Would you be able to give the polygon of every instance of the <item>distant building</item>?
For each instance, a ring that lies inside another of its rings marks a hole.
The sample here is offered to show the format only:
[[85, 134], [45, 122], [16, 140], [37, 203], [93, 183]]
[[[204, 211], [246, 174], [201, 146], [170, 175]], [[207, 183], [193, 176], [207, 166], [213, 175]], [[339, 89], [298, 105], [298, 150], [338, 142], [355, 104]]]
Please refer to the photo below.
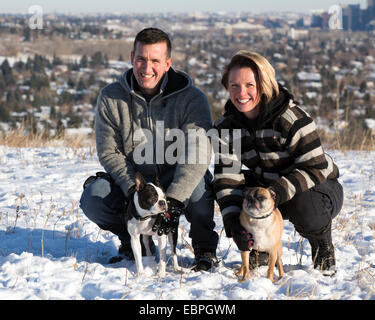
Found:
[[367, 9], [363, 10], [362, 9], [363, 13], [362, 20], [364, 24], [365, 28], [366, 26], [368, 30], [369, 23], [375, 18], [375, 0], [367, 0]]
[[322, 13], [316, 13], [312, 15], [311, 23], [311, 27], [314, 28], [328, 29], [329, 27], [329, 23], [330, 15], [328, 12], [324, 12]]
[[370, 14], [371, 20], [375, 17], [375, 0], [367, 0], [367, 10]]
[[349, 30], [354, 31], [363, 30], [363, 25], [361, 24], [360, 13], [361, 12], [359, 4], [354, 4], [343, 7], [343, 29], [345, 30]]
[[[356, 31], [365, 30], [369, 30], [374, 29], [375, 23], [375, 0], [367, 0], [367, 8], [363, 9], [360, 8], [360, 4], [353, 4], [342, 6], [342, 26], [344, 30]], [[326, 12], [320, 13], [315, 13], [312, 15], [310, 27], [315, 28], [320, 28], [324, 29], [328, 28], [330, 16], [330, 14]]]
[[321, 15], [317, 14], [313, 14], [311, 18], [311, 22], [310, 27], [315, 28], [320, 28], [324, 27], [322, 25], [322, 20], [323, 20]]

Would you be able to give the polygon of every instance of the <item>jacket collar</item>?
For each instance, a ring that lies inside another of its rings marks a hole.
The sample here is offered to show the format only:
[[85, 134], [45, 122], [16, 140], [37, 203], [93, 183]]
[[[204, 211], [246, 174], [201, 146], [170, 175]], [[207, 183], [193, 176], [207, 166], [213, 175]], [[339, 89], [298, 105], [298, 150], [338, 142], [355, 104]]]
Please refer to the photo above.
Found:
[[[144, 95], [140, 92], [139, 86], [137, 82], [133, 73], [133, 71], [130, 76], [130, 89], [135, 92], [136, 92], [140, 95]], [[154, 95], [157, 95], [158, 93], [162, 93], [165, 89], [166, 86], [168, 82], [168, 73], [166, 73], [161, 80], [161, 84], [160, 87], [159, 92]]]
[[[181, 71], [176, 71], [171, 67], [168, 72], [163, 76], [160, 88], [159, 94], [164, 98], [184, 90], [192, 85], [192, 81], [190, 77], [185, 73]], [[133, 92], [137, 91], [137, 83], [133, 74], [133, 67], [125, 72], [120, 78], [119, 81], [122, 86], [125, 90], [129, 92]]]

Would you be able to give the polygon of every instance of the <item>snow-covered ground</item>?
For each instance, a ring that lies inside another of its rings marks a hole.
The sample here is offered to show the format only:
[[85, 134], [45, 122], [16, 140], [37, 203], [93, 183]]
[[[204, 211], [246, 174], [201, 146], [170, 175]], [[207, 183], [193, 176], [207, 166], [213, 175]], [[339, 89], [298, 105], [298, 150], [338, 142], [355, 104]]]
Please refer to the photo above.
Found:
[[261, 267], [252, 272], [251, 280], [240, 283], [234, 273], [240, 265], [240, 254], [233, 241], [224, 236], [220, 214], [215, 215], [216, 229], [220, 236], [217, 254], [221, 264], [211, 272], [195, 272], [190, 270], [194, 260], [188, 235], [190, 226], [183, 216], [180, 224], [178, 254], [183, 266], [180, 272], [173, 272], [170, 260], [166, 278], [158, 279], [156, 270], [157, 264], [153, 257], [144, 257], [146, 277], [136, 278], [134, 262], [125, 260], [111, 265], [107, 264], [108, 259], [117, 253], [119, 241], [112, 233], [101, 230], [84, 216], [78, 205], [84, 180], [90, 175], [102, 169], [92, 149], [72, 149], [60, 147], [32, 148], [19, 149], [0, 146], [0, 299], [85, 299], [187, 300], [304, 299], [375, 299], [375, 152], [368, 153], [350, 152], [345, 153], [334, 151], [330, 152], [340, 168], [341, 173], [340, 182], [344, 185], [345, 199], [343, 210], [333, 223], [333, 240], [336, 250], [337, 272], [334, 277], [326, 277], [312, 267], [310, 246], [307, 240], [300, 237], [289, 222], [285, 221], [285, 228], [283, 236], [283, 260], [285, 276], [280, 280], [275, 268], [276, 283], [272, 283], [265, 277], [267, 267]]

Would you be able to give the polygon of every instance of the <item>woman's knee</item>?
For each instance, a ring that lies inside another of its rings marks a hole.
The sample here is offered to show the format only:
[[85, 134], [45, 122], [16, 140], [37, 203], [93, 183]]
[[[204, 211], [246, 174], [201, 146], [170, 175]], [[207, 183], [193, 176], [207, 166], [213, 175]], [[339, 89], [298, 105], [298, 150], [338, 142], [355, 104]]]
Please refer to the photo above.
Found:
[[332, 218], [336, 217], [342, 209], [344, 197], [343, 188], [342, 186], [337, 179], [333, 180], [329, 180], [327, 181], [328, 187], [327, 193], [328, 193], [332, 202], [333, 207], [332, 214]]
[[332, 218], [337, 215], [337, 209], [331, 194], [330, 195], [328, 184], [316, 187], [300, 194], [295, 195], [295, 197], [280, 207], [280, 210], [284, 217], [288, 219], [295, 227], [298, 232], [305, 236], [312, 236], [322, 234], [330, 228]]

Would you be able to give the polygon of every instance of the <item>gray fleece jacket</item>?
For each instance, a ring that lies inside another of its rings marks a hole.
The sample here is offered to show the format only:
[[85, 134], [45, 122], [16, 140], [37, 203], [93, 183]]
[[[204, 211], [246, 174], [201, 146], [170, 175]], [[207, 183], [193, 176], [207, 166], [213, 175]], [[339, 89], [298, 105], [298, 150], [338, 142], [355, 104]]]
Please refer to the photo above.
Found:
[[[177, 199], [186, 205], [193, 191], [204, 175], [209, 165], [211, 154], [210, 142], [205, 133], [212, 127], [212, 120], [208, 101], [206, 96], [197, 88], [193, 86], [191, 78], [185, 73], [171, 68], [163, 78], [159, 93], [154, 96], [148, 101], [140, 94], [132, 69], [126, 71], [118, 81], [108, 85], [101, 90], [97, 103], [95, 122], [95, 130], [97, 151], [100, 163], [121, 188], [125, 195], [135, 183], [135, 172], [140, 171], [147, 180], [152, 181], [156, 173], [168, 196]], [[193, 131], [197, 137], [192, 138]]]

